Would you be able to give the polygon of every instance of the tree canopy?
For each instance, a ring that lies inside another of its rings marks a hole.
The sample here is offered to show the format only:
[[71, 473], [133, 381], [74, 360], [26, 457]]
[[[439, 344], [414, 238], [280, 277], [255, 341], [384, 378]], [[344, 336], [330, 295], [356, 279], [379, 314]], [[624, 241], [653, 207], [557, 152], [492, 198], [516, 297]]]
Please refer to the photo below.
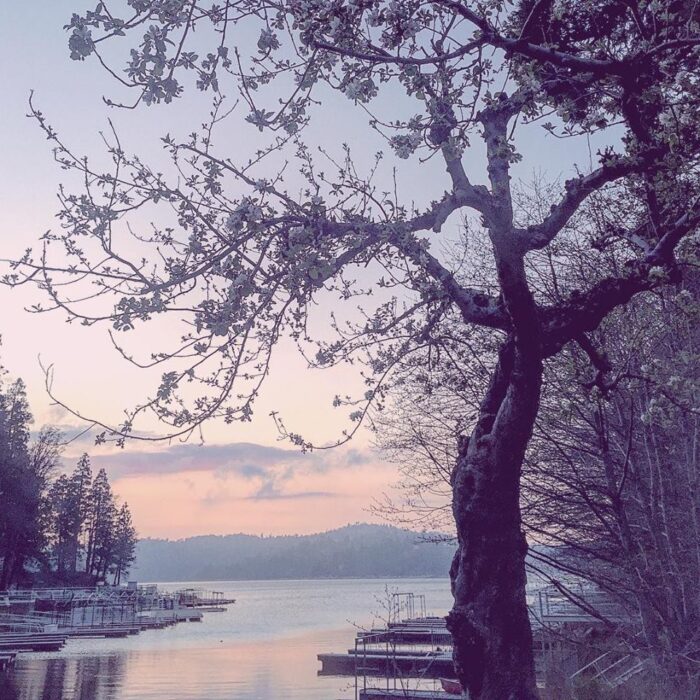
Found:
[[[142, 362], [159, 365], [176, 356], [187, 363], [164, 372], [158, 391], [140, 409], [151, 409], [178, 430], [217, 415], [229, 420], [249, 419], [275, 343], [283, 335], [310, 341], [309, 308], [322, 292], [352, 303], [369, 288], [357, 280], [358, 269], [372, 270], [372, 283], [389, 291], [337, 337], [308, 352], [311, 363], [327, 366], [360, 352], [368, 368], [368, 399], [398, 360], [428, 340], [435, 321], [454, 308], [466, 322], [510, 332], [516, 323], [509, 300], [456, 280], [454, 265], [433, 248], [436, 234], [453, 214], [472, 211], [492, 234], [500, 267], [518, 265], [505, 259], [544, 248], [562, 232], [578, 207], [596, 191], [613, 192], [619, 208], [609, 213], [604, 245], [625, 245], [629, 256], [619, 274], [596, 280], [555, 305], [537, 305], [545, 356], [595, 326], [612, 307], [658, 282], [673, 265], [673, 248], [696, 222], [697, 21], [684, 3], [671, 2], [630, 7], [616, 2], [565, 3], [359, 2], [153, 2], [126, 2], [121, 13], [101, 2], [93, 13], [75, 14], [69, 22], [71, 56], [76, 60], [97, 57], [121, 86], [135, 89], [135, 104], [168, 102], [184, 95], [188, 73], [196, 76], [196, 88], [215, 93], [211, 124], [187, 140], [163, 139], [175, 163], [171, 178], [123, 151], [115, 135], [109, 147], [115, 169], [102, 172], [62, 143], [40, 112], [35, 111], [63, 167], [83, 173], [86, 192], [62, 194], [62, 232], [47, 234], [43, 254], [28, 254], [9, 281], [18, 283], [28, 275], [48, 291], [52, 302], [84, 322], [107, 319], [120, 333], [169, 310], [187, 317], [190, 329], [177, 346], [164, 348]], [[442, 158], [447, 172], [444, 196], [419, 212], [376, 183], [376, 172], [358, 174], [349, 153], [327, 172], [319, 167], [302, 134], [330, 87], [368, 114], [368, 126], [384, 135], [399, 159]], [[595, 135], [603, 145], [590, 172], [575, 174], [554, 193], [541, 219], [520, 226], [510, 184], [510, 166], [519, 159], [518, 137], [531, 124], [541, 124], [555, 138]], [[271, 135], [270, 143], [245, 164], [216, 149], [216, 133], [226, 126], [227, 108], [219, 96], [225, 81], [233, 83], [248, 111], [246, 120]], [[174, 212], [173, 225], [133, 226], [133, 241], [124, 224], [154, 203]], [[479, 139], [485, 144], [487, 183], [471, 183], [463, 160]], [[293, 160], [306, 184], [288, 190], [283, 158]], [[198, 382], [200, 390], [184, 404], [175, 399], [183, 383]], [[381, 91], [405, 96], [394, 109], [383, 103], [372, 113]], [[120, 66], [106, 43], [129, 50], [126, 67]], [[108, 306], [76, 302], [87, 295], [103, 297]], [[121, 428], [131, 431], [133, 414]]]

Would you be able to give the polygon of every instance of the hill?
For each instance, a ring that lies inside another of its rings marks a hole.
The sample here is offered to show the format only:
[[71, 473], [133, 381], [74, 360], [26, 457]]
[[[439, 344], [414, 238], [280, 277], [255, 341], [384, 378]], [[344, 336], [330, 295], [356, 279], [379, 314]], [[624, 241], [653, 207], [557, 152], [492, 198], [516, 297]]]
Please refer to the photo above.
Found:
[[197, 536], [179, 540], [143, 539], [138, 542], [135, 563], [128, 578], [140, 581], [173, 581], [343, 578], [446, 577], [454, 550], [454, 545], [443, 543], [438, 544], [422, 541], [419, 533], [384, 525], [357, 524], [318, 534], [286, 536], [256, 536], [244, 534]]

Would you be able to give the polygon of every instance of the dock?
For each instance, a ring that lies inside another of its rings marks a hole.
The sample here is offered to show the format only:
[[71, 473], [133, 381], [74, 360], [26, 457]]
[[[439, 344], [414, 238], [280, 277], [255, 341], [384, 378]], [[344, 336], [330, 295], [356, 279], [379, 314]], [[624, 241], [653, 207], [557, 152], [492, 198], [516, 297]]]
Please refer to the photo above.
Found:
[[235, 598], [225, 598], [223, 591], [205, 591], [195, 588], [187, 588], [177, 591], [175, 594], [178, 604], [183, 607], [202, 608], [211, 608], [218, 612], [226, 606], [234, 604], [236, 602]]
[[41, 633], [15, 634], [6, 634], [0, 635], [0, 653], [14, 653], [22, 651], [58, 651], [65, 645], [67, 637], [63, 634], [53, 633]]
[[451, 654], [421, 653], [406, 651], [394, 651], [384, 652], [380, 650], [374, 650], [370, 653], [352, 652], [347, 654], [337, 653], [324, 653], [316, 655], [322, 666], [318, 674], [322, 676], [355, 676], [358, 672], [369, 676], [388, 675], [392, 677], [437, 679], [442, 678], [456, 678]]
[[[355, 645], [344, 653], [320, 653], [317, 657], [322, 667], [317, 674], [325, 676], [355, 676], [355, 700], [389, 700], [395, 698], [419, 700], [450, 700], [458, 698], [450, 682], [456, 679], [452, 660], [453, 640], [444, 616], [427, 615], [424, 597], [402, 592], [393, 594], [390, 604], [390, 614], [385, 626], [355, 633]], [[529, 610], [531, 619], [538, 685], [546, 687], [553, 671], [573, 681], [582, 676], [592, 676], [613, 688], [646, 669], [644, 661], [624, 651], [598, 651], [587, 644], [575, 644], [571, 639], [611, 639], [612, 630], [635, 626], [635, 616], [600, 590], [582, 584], [568, 596], [554, 586], [529, 591]], [[426, 688], [426, 681], [444, 679], [443, 690]], [[601, 655], [591, 661], [591, 653]]]
[[358, 633], [358, 639], [377, 644], [385, 643], [398, 644], [427, 645], [439, 645], [452, 646], [452, 637], [444, 624], [439, 627], [393, 627], [386, 629], [373, 629], [365, 633]]
[[154, 585], [140, 586], [134, 582], [125, 587], [100, 586], [92, 588], [70, 587], [47, 589], [16, 589], [0, 592], [0, 672], [11, 668], [18, 654], [29, 652], [58, 652], [73, 638], [125, 638], [146, 631], [164, 629], [183, 622], [202, 622], [205, 612], [223, 610], [235, 601], [219, 592], [208, 593], [190, 588], [184, 592], [170, 593], [161, 591]]

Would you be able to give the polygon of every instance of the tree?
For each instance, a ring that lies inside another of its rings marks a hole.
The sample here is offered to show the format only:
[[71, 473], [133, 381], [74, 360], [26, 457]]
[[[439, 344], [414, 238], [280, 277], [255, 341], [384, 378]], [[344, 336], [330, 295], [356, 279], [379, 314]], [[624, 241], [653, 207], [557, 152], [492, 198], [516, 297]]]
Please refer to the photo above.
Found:
[[[123, 14], [102, 5], [69, 21], [71, 56], [79, 61], [94, 55], [108, 67], [103, 45], [148, 29], [130, 48], [125, 74], [109, 72], [138, 95], [130, 106], [173, 101], [185, 92], [179, 76], [191, 70], [200, 89], [216, 93], [211, 123], [187, 140], [163, 139], [174, 162], [176, 181], [124, 152], [116, 136], [109, 149], [115, 168], [104, 173], [66, 147], [39, 111], [33, 109], [64, 168], [78, 172], [88, 191], [62, 195], [62, 232], [47, 235], [41, 254], [27, 253], [6, 277], [8, 284], [37, 283], [57, 306], [85, 324], [107, 320], [119, 334], [164, 313], [186, 315], [189, 325], [181, 344], [153, 354], [149, 364], [157, 366], [179, 359], [164, 374], [155, 396], [134, 410], [116, 432], [120, 439], [134, 434], [134, 421], [149, 409], [183, 435], [209, 418], [249, 420], [278, 339], [288, 335], [307, 350], [313, 330], [309, 312], [320, 298], [367, 302], [357, 322], [335, 324], [337, 340], [318, 339], [313, 365], [364, 360], [367, 391], [351, 418], [361, 420], [371, 403], [379, 402], [397, 364], [412, 353], [441, 342], [432, 332], [446, 314], [458, 315], [463, 326], [491, 329], [500, 345], [469, 439], [463, 442], [453, 474], [453, 508], [459, 547], [451, 572], [455, 603], [447, 622], [454, 636], [456, 670], [473, 699], [536, 698], [532, 644], [525, 597], [525, 553], [519, 501], [521, 468], [539, 408], [544, 362], [570, 343], [582, 342], [614, 308], [678, 275], [674, 250], [698, 224], [698, 25], [693, 6], [674, 0], [625, 4], [614, 1], [485, 3], [450, 0], [396, 3], [379, 0], [237, 0], [214, 6], [198, 0], [128, 2]], [[318, 167], [302, 136], [318, 105], [334, 89], [370, 115], [370, 127], [385, 135], [397, 158], [441, 159], [446, 172], [446, 194], [423, 208], [400, 202], [392, 184], [375, 183], [376, 168], [361, 176], [348, 147], [329, 172]], [[609, 275], [594, 274], [600, 241], [592, 241], [587, 253], [591, 279], [554, 305], [540, 302], [526, 271], [526, 258], [535, 251], [552, 248], [575, 211], [597, 191], [609, 196], [605, 243], [624, 249], [624, 264]], [[523, 228], [510, 183], [521, 140], [541, 124], [555, 138], [595, 137], [601, 145], [595, 166], [566, 180], [537, 223]], [[468, 250], [451, 260], [440, 254], [443, 227], [462, 210], [470, 211], [486, 230], [499, 293], [489, 294], [455, 276], [458, 265], [470, 266]], [[251, 125], [274, 134], [271, 142], [242, 165], [215, 149], [214, 137], [228, 114], [218, 93], [220, 79], [236, 80]], [[485, 151], [486, 184], [474, 184], [465, 169], [464, 151], [479, 139]], [[137, 231], [140, 212], [162, 203], [176, 218], [155, 224], [149, 233]], [[297, 157], [302, 186], [282, 167], [264, 170], [283, 156]], [[252, 33], [258, 34], [257, 53], [242, 55]], [[309, 442], [294, 432], [288, 436], [305, 447]], [[126, 242], [132, 220], [135, 240]], [[183, 385], [202, 387], [197, 396]]]
[[[665, 678], [682, 678], [690, 660], [699, 658], [700, 648], [697, 627], [700, 616], [700, 597], [696, 583], [700, 573], [700, 552], [698, 548], [700, 495], [696, 487], [700, 475], [697, 451], [699, 354], [697, 269], [691, 272], [683, 284], [636, 300], [622, 317], [611, 319], [596, 335], [596, 352], [601, 361], [593, 379], [584, 387], [576, 379], [567, 385], [553, 377], [549, 394], [559, 409], [546, 411], [549, 415], [536, 438], [526, 485], [525, 518], [535, 536], [558, 547], [534, 553], [534, 558], [597, 583], [640, 617], [642, 634], [629, 641], [654, 659]], [[578, 372], [586, 357], [569, 357], [569, 366]]]
[[22, 568], [26, 544], [34, 538], [31, 515], [38, 507], [38, 488], [35, 480], [31, 478], [28, 453], [29, 425], [32, 419], [27, 402], [24, 384], [18, 379], [0, 396], [0, 490], [2, 497], [2, 520], [3, 566], [0, 578], [0, 588], [4, 589], [14, 581]]
[[128, 504], [124, 503], [118, 508], [105, 469], [100, 469], [94, 479], [89, 456], [83, 453], [71, 475], [62, 474], [52, 485], [49, 499], [53, 515], [49, 530], [57, 577], [63, 583], [83, 580], [93, 582], [106, 582], [108, 575], [113, 572], [115, 585], [119, 584], [122, 576], [127, 573], [134, 559], [136, 534]]
[[[697, 424], [699, 362], [698, 345], [699, 295], [697, 273], [700, 250], [696, 240], [680, 253], [684, 282], [641, 295], [606, 318], [584, 349], [573, 344], [546, 365], [541, 409], [526, 456], [521, 501], [528, 540], [544, 545], [530, 551], [529, 565], [585, 607], [613, 626], [608, 610], [579, 599], [575, 588], [566, 585], [571, 576], [597, 584], [642, 623], [621, 631], [630, 633], [625, 641], [640, 654], [652, 657], [661, 678], [684, 682], [700, 653], [697, 626], [699, 599], [696, 582], [700, 575], [698, 551]], [[425, 355], [402, 367], [402, 377], [393, 390], [388, 409], [377, 417], [378, 446], [403, 469], [404, 478], [398, 485], [398, 499], [377, 504], [380, 515], [425, 527], [425, 522], [442, 524], [444, 510], [451, 502], [450, 480], [453, 457], [483, 382], [482, 363], [493, 349], [473, 338], [461, 343], [453, 330], [447, 356], [436, 367]], [[530, 260], [541, 293], [549, 296], [579, 285], [589, 273], [576, 252], [596, 216], [592, 210], [565, 242], [570, 268], [566, 276], [554, 278], [545, 260]], [[613, 250], [606, 266], [617, 266]], [[421, 495], [426, 493], [437, 495], [429, 503]]]
[[117, 517], [114, 537], [115, 541], [114, 546], [112, 570], [114, 575], [114, 585], [120, 585], [122, 576], [128, 574], [131, 565], [135, 559], [135, 553], [137, 540], [136, 531], [133, 525], [132, 518], [128, 505], [124, 503], [119, 510]]
[[117, 530], [117, 511], [111, 487], [105, 470], [100, 468], [91, 486], [87, 525], [87, 542], [85, 570], [95, 581], [105, 581], [114, 557], [115, 541]]
[[86, 553], [86, 543], [84, 539], [87, 535], [86, 530], [91, 507], [92, 475], [88, 454], [83, 454], [79, 460], [73, 473], [69, 476], [62, 474], [52, 485], [50, 500], [53, 512], [52, 532], [54, 542], [53, 549], [58, 576], [64, 581], [75, 580], [79, 567], [79, 562]]
[[86, 528], [90, 514], [92, 486], [92, 473], [89, 456], [84, 453], [80, 458], [70, 480], [75, 522], [74, 529], [71, 534], [72, 546], [72, 571], [77, 572], [81, 551], [85, 549]]
[[69, 552], [72, 533], [75, 531], [74, 520], [75, 512], [70, 494], [70, 480], [65, 474], [61, 474], [53, 483], [49, 492], [49, 501], [51, 505], [52, 513], [50, 533], [50, 541], [52, 556], [56, 572], [60, 578], [65, 576], [68, 569]]
[[60, 455], [59, 434], [51, 428], [42, 429], [34, 442], [30, 443], [29, 428], [33, 420], [29, 409], [24, 383], [17, 379], [0, 396], [0, 551], [2, 555], [2, 573], [0, 577], [0, 589], [7, 587], [22, 577], [28, 561], [43, 561], [48, 521], [46, 491]]

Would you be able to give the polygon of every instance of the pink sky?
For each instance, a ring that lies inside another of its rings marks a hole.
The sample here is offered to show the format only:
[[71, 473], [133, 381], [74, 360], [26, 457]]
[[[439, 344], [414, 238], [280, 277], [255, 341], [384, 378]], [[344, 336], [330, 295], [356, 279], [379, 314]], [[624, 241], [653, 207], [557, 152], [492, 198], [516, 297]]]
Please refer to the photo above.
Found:
[[[368, 434], [360, 434], [351, 449], [300, 456], [280, 441], [269, 412], [278, 411], [289, 428], [320, 445], [337, 439], [348, 424], [346, 411], [331, 408], [334, 395], [361, 394], [364, 390], [355, 368], [311, 372], [291, 345], [282, 345], [274, 358], [272, 372], [251, 424], [211, 424], [205, 430], [206, 445], [192, 454], [177, 452], [182, 446], [131, 444], [115, 455], [84, 442], [69, 449], [67, 466], [81, 448], [92, 452], [95, 466], [107, 465], [117, 494], [130, 502], [140, 534], [179, 537], [191, 534], [239, 532], [264, 533], [313, 532], [368, 518], [367, 507], [397, 479], [396, 469], [370, 451]], [[3, 257], [17, 257], [47, 230], [56, 228], [56, 192], [64, 174], [56, 166], [45, 141], [35, 124], [26, 117], [30, 89], [38, 106], [77, 153], [101, 154], [100, 130], [108, 129], [107, 118], [112, 118], [128, 150], [139, 152], [151, 163], [163, 157], [159, 139], [166, 131], [183, 136], [207, 118], [210, 100], [191, 91], [174, 105], [134, 111], [108, 110], [101, 97], [112, 88], [95, 61], [71, 62], [63, 26], [73, 12], [91, 3], [59, 0], [50, 3], [0, 2], [0, 86], [4, 106], [0, 112], [0, 229], [3, 233]], [[87, 415], [114, 424], [156, 385], [158, 376], [132, 368], [117, 357], [103, 328], [67, 325], [62, 314], [29, 315], [23, 308], [40, 300], [35, 291], [0, 288], [2, 361], [14, 376], [21, 376], [28, 385], [31, 404], [39, 425], [47, 422], [74, 425], [76, 421], [50, 405], [38, 359], [55, 366], [54, 392], [64, 401]], [[354, 111], [347, 100], [324, 102], [325, 118], [316, 122], [308, 137], [337, 153], [339, 132], [367, 160], [383, 145], [369, 138], [365, 114]], [[558, 163], [571, 162], [571, 150], [578, 148], [584, 166], [596, 144], [548, 141], [545, 152], [541, 128], [525, 146], [521, 175], [525, 178], [547, 165], [554, 178]], [[423, 166], [402, 162], [398, 180], [403, 200], [420, 206], [440, 197], [445, 186], [443, 168], [435, 161]], [[257, 129], [238, 120], [225, 145], [233, 153], [257, 147]], [[144, 355], [159, 349], [160, 331], [134, 334], [134, 349]], [[477, 151], [464, 164], [476, 183], [484, 180], [484, 169]], [[241, 445], [253, 445], [246, 462], [242, 464]], [[152, 423], [142, 427], [155, 433], [162, 429]], [[175, 324], [162, 330], [176, 332]]]
[[[67, 448], [65, 466], [70, 469], [80, 451], [91, 452], [94, 468], [107, 467], [117, 496], [129, 502], [140, 535], [181, 537], [193, 534], [243, 532], [258, 533], [299, 533], [320, 531], [371, 517], [366, 508], [396, 479], [395, 469], [370, 452], [368, 435], [362, 434], [350, 449], [302, 456], [280, 440], [269, 412], [278, 410], [288, 426], [320, 444], [335, 440], [348, 425], [346, 412], [331, 408], [333, 396], [363, 390], [355, 370], [311, 372], [290, 344], [281, 346], [274, 359], [273, 370], [252, 423], [231, 425], [213, 424], [205, 428], [205, 446], [131, 443], [119, 452], [93, 446], [91, 436]], [[111, 117], [128, 147], [162, 158], [159, 138], [167, 129], [186, 133], [205, 118], [210, 101], [193, 95], [165, 110], [130, 112], [107, 109], [101, 99], [108, 86], [101, 68], [88, 61], [80, 64], [70, 61], [63, 26], [81, 2], [58, 0], [51, 3], [0, 3], [0, 60], [7, 69], [0, 71], [3, 108], [0, 112], [0, 226], [3, 233], [3, 257], [18, 256], [47, 230], [56, 229], [57, 189], [65, 174], [54, 164], [49, 147], [34, 123], [26, 118], [29, 90], [34, 90], [34, 100], [77, 151], [98, 155], [102, 150], [100, 133]], [[104, 329], [67, 325], [62, 314], [31, 315], [23, 308], [41, 300], [35, 291], [0, 288], [2, 346], [0, 358], [12, 375], [25, 379], [37, 426], [48, 422], [77, 428], [77, 421], [49, 402], [39, 361], [55, 365], [54, 393], [83, 414], [114, 424], [157, 383], [158, 375], [141, 372], [117, 358]], [[133, 338], [136, 351], [148, 354], [161, 339], [157, 334], [143, 333]], [[257, 131], [252, 127], [241, 138], [255, 141]], [[162, 432], [161, 427], [154, 423], [143, 426], [147, 431]], [[353, 117], [337, 114], [334, 123]]]
[[130, 503], [141, 532], [152, 536], [183, 537], [196, 534], [241, 532], [264, 534], [311, 533], [342, 526], [350, 522], [376, 520], [366, 510], [373, 497], [386, 488], [393, 477], [393, 470], [375, 462], [370, 462], [351, 468], [338, 466], [320, 474], [310, 473], [300, 464], [278, 492], [262, 493], [259, 486], [266, 483], [260, 477], [252, 480], [234, 476], [221, 476], [215, 471], [187, 471], [164, 475], [144, 475], [121, 478], [115, 482], [120, 495]]

